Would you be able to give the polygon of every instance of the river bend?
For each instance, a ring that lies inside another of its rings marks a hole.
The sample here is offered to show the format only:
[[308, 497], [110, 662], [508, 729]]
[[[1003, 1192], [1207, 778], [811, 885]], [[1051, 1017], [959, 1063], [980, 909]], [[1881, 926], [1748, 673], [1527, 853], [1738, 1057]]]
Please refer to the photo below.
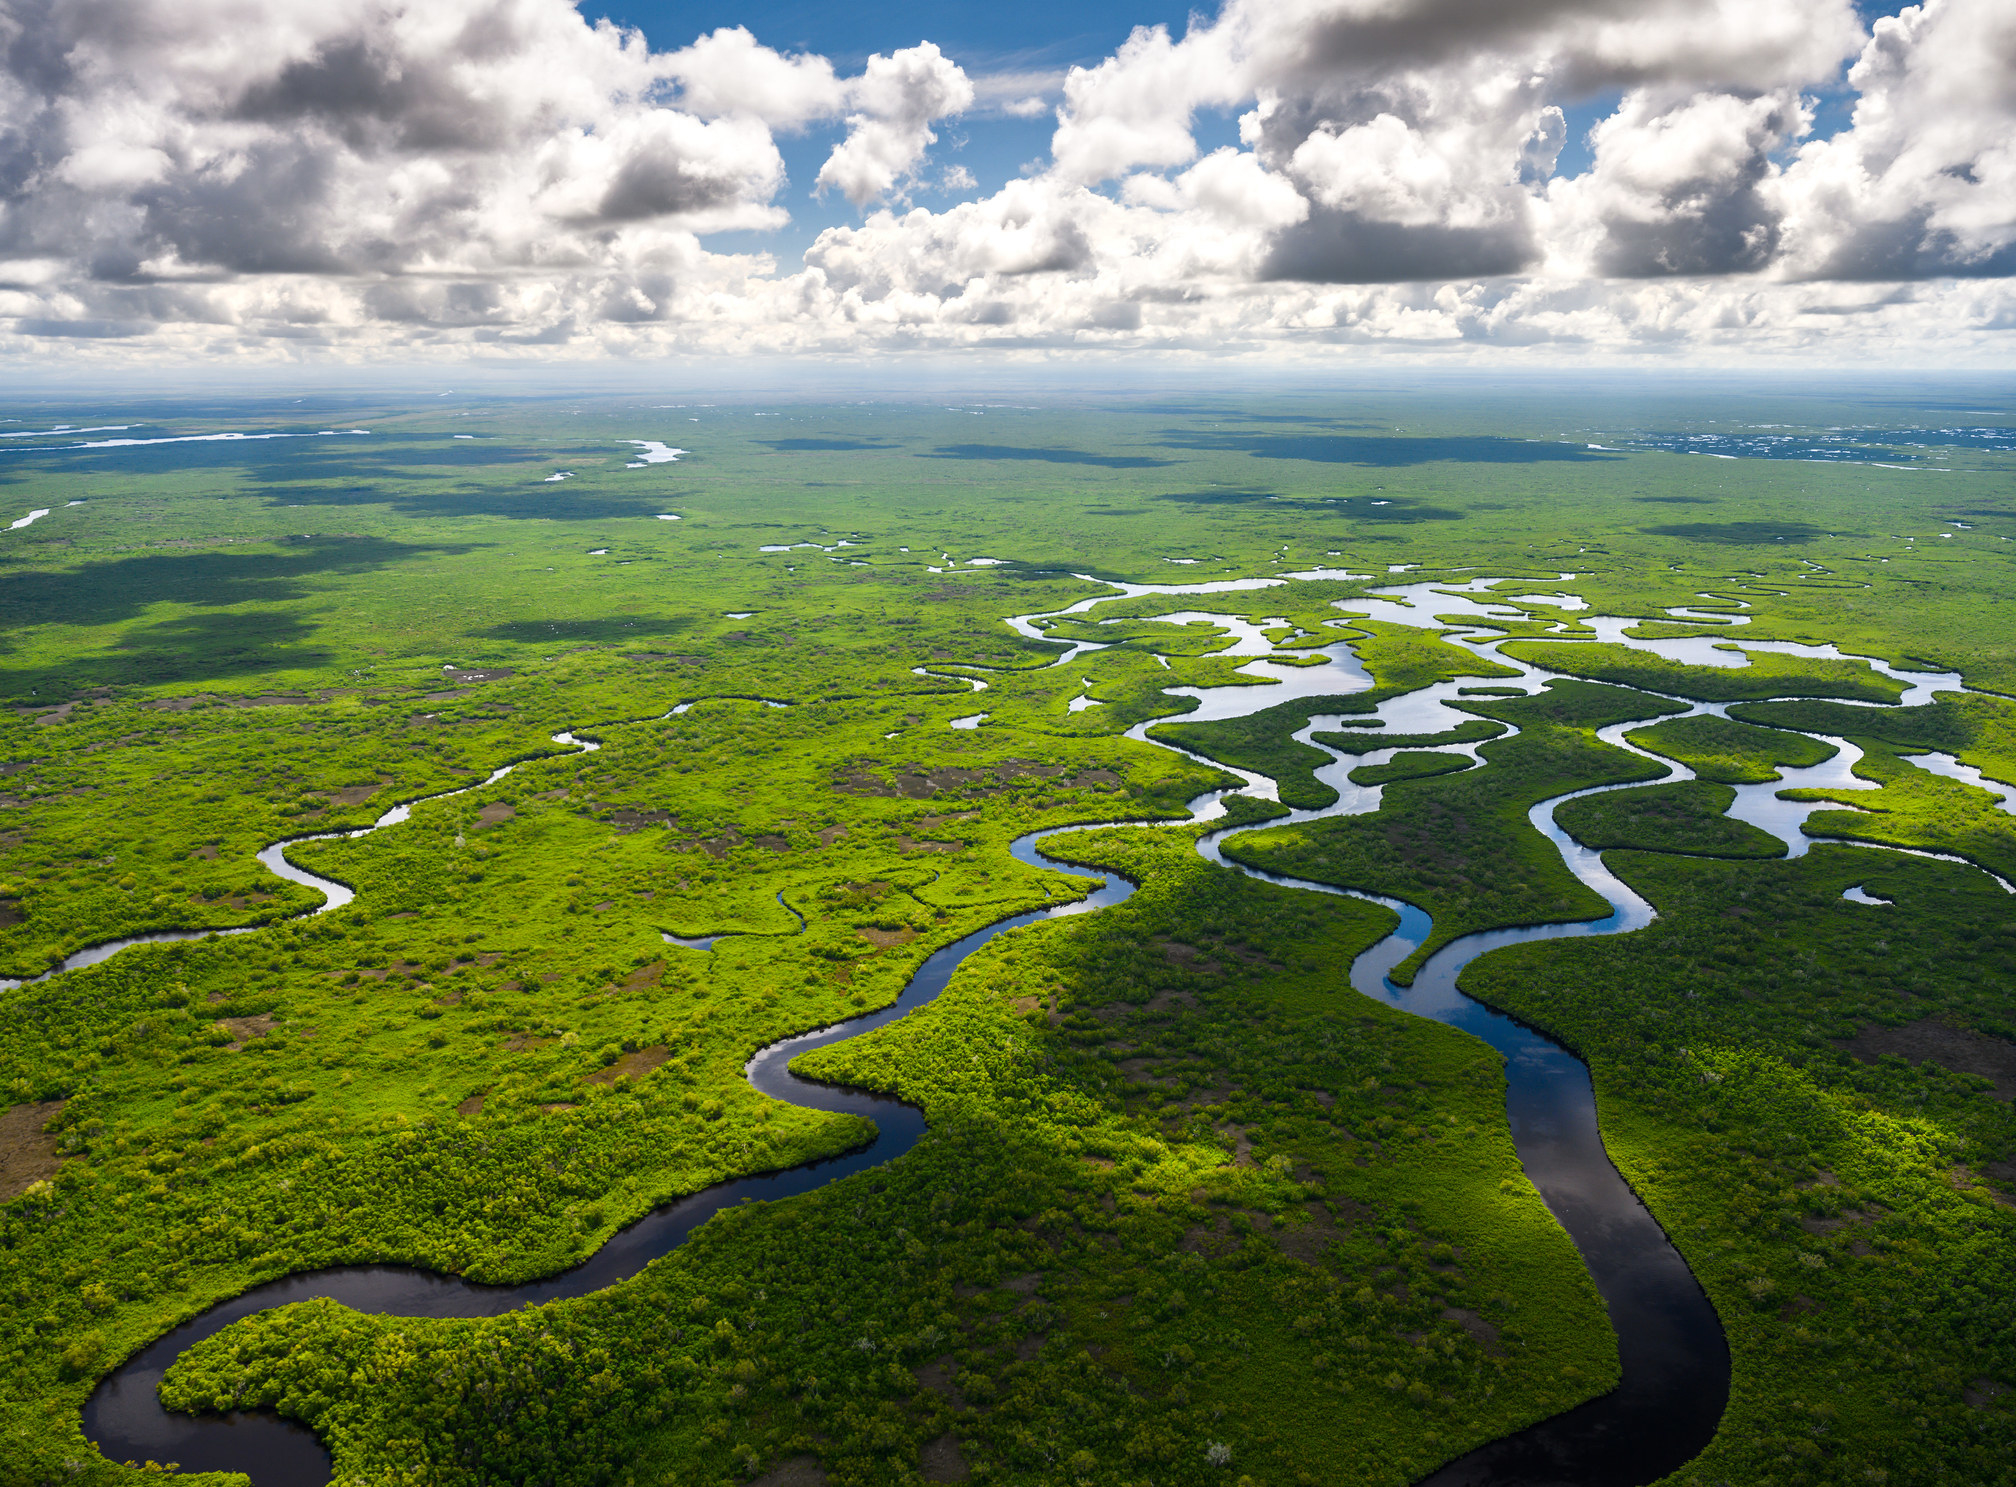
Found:
[[[1638, 1487], [1678, 1468], [1709, 1443], [1726, 1403], [1731, 1366], [1720, 1323], [1686, 1264], [1604, 1153], [1588, 1069], [1557, 1042], [1465, 996], [1456, 986], [1463, 967], [1491, 949], [1532, 940], [1632, 931], [1650, 922], [1653, 910], [1553, 821], [1564, 800], [1648, 781], [1567, 793], [1532, 807], [1530, 820], [1557, 845], [1572, 872], [1611, 906], [1601, 920], [1476, 932], [1441, 947], [1404, 989], [1387, 974], [1430, 937], [1429, 915], [1402, 901], [1259, 871], [1226, 859], [1222, 844], [1244, 831], [1378, 809], [1382, 788], [1352, 785], [1348, 772], [1393, 751], [1348, 755], [1319, 744], [1332, 758], [1317, 774], [1340, 793], [1333, 806], [1200, 835], [1199, 852], [1225, 867], [1290, 888], [1370, 899], [1398, 914], [1397, 928], [1354, 960], [1349, 981], [1361, 993], [1476, 1035], [1506, 1057], [1508, 1121], [1522, 1165], [1588, 1265], [1618, 1335], [1623, 1381], [1607, 1394], [1446, 1464], [1423, 1487]], [[964, 959], [997, 935], [1051, 918], [1102, 910], [1132, 895], [1126, 879], [1107, 875], [1081, 900], [1007, 917], [929, 955], [892, 1005], [765, 1046], [745, 1068], [763, 1094], [803, 1107], [872, 1117], [878, 1133], [869, 1144], [838, 1156], [719, 1184], [660, 1208], [619, 1233], [578, 1268], [523, 1286], [485, 1286], [404, 1266], [353, 1266], [287, 1276], [214, 1306], [143, 1348], [103, 1380], [84, 1407], [84, 1430], [109, 1459], [175, 1461], [185, 1470], [244, 1471], [258, 1487], [317, 1487], [331, 1476], [329, 1455], [306, 1428], [263, 1412], [216, 1416], [171, 1415], [158, 1403], [157, 1386], [179, 1353], [238, 1319], [267, 1308], [325, 1296], [360, 1311], [423, 1317], [478, 1317], [594, 1292], [634, 1275], [726, 1206], [797, 1195], [903, 1155], [925, 1134], [922, 1112], [889, 1096], [802, 1079], [788, 1067], [798, 1054], [875, 1030], [936, 998]], [[1275, 664], [1261, 626], [1211, 615], [1236, 636], [1231, 654], [1256, 657], [1241, 670], [1273, 685], [1169, 690], [1197, 701], [1186, 722], [1245, 716], [1294, 697], [1348, 696], [1373, 685], [1345, 640], [1327, 647], [1314, 667]], [[1500, 582], [1486, 577], [1452, 588], [1425, 583], [1394, 586], [1349, 611], [1444, 631], [1448, 638], [1521, 673], [1506, 686], [1533, 693], [1556, 675], [1497, 653], [1504, 634], [1464, 624], [1509, 613], [1473, 600]], [[1830, 762], [1759, 788], [1732, 810], [1803, 852], [1808, 805], [1777, 801], [1776, 792], [1807, 784], [1856, 789], [1848, 745]], [[1445, 681], [1386, 701], [1376, 712], [1393, 733], [1444, 731], [1474, 716], [1452, 708], [1459, 686]], [[1242, 781], [1191, 801], [1190, 823], [1221, 819], [1227, 794], [1276, 799], [1271, 778], [1197, 759]], [[1277, 579], [1166, 586], [1124, 585], [1058, 613], [1080, 616], [1105, 599], [1273, 587]], [[351, 900], [350, 889], [292, 865], [279, 841], [257, 855], [276, 874], [324, 893], [323, 913]], [[1046, 837], [1115, 823], [1032, 832], [1010, 846], [1025, 865], [1093, 878], [1041, 850]], [[201, 937], [202, 931], [137, 937], [77, 952], [58, 971], [95, 963], [132, 944]], [[1875, 669], [1907, 681], [1906, 706], [1958, 685], [1958, 679], [1895, 671], [1878, 661]], [[1706, 641], [1635, 642], [1621, 632], [1631, 622], [1603, 620], [1598, 635], [1648, 650], [1687, 647], [1687, 660], [1705, 660]], [[1623, 736], [1649, 717], [1600, 730], [1604, 741], [1656, 761], [1673, 781], [1692, 772], [1631, 745]], [[1366, 721], [1359, 714], [1317, 716], [1296, 738], [1344, 724]], [[393, 808], [354, 837], [407, 820], [412, 802]], [[1748, 617], [1675, 609], [1675, 617], [1745, 624]], [[1024, 615], [1007, 623], [1035, 639], [1045, 615]], [[586, 752], [600, 745], [564, 732], [554, 742]], [[1103, 646], [1073, 643], [1055, 665]], [[1832, 648], [1773, 646], [1769, 649], [1839, 656]], [[1141, 724], [1126, 736], [1165, 748]], [[1443, 746], [1483, 763], [1476, 744]], [[986, 689], [968, 666], [947, 674]], [[494, 783], [519, 766], [509, 764], [470, 790]], [[1720, 704], [1686, 704], [1690, 713], [1724, 711]], [[712, 939], [674, 942], [703, 952]], [[1733, 664], [1724, 650], [1707, 664]]]

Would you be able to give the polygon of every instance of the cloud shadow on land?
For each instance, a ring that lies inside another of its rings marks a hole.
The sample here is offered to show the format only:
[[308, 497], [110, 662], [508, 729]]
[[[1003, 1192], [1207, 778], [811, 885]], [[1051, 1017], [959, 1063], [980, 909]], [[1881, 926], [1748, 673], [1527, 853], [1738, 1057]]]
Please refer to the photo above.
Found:
[[754, 441], [775, 451], [787, 453], [806, 452], [844, 452], [890, 450], [901, 449], [900, 443], [877, 442], [837, 436], [818, 438], [794, 438]]
[[681, 616], [619, 616], [595, 619], [508, 621], [483, 630], [467, 632], [475, 638], [534, 645], [627, 642], [679, 634], [691, 628], [691, 619]]
[[1382, 467], [1399, 467], [1441, 462], [1494, 464], [1607, 463], [1625, 456], [1589, 450], [1580, 444], [1479, 435], [1406, 437], [1345, 434], [1305, 435], [1224, 432], [1203, 434], [1171, 429], [1162, 442], [1169, 447], [1202, 451], [1243, 453], [1259, 458]]
[[[9, 465], [52, 472], [158, 474], [196, 470], [239, 469], [259, 480], [358, 478], [396, 474], [408, 467], [502, 467], [547, 462], [565, 453], [551, 449], [531, 449], [489, 440], [453, 441], [441, 434], [298, 437], [171, 443], [92, 449], [45, 446], [9, 451]], [[593, 453], [612, 456], [628, 446], [596, 446]], [[145, 430], [138, 437], [174, 437], [165, 431]]]
[[1288, 512], [1307, 513], [1320, 509], [1322, 515], [1360, 522], [1398, 523], [1463, 520], [1470, 513], [1459, 509], [1423, 505], [1404, 497], [1382, 498], [1375, 502], [1364, 498], [1293, 498], [1262, 491], [1195, 491], [1164, 494], [1156, 499], [1199, 506], [1253, 505], [1275, 502]]
[[1649, 535], [1675, 537], [1690, 541], [1738, 546], [1777, 543], [1807, 544], [1824, 535], [1823, 530], [1808, 523], [1756, 520], [1722, 523], [1686, 523], [1641, 529]]
[[1053, 447], [1045, 448], [976, 444], [961, 444], [940, 447], [931, 453], [919, 457], [930, 458], [987, 461], [1035, 461], [1116, 469], [1154, 468], [1168, 465], [1174, 461], [1145, 456], [1102, 455], [1072, 449]]
[[22, 701], [34, 693], [37, 701], [60, 700], [88, 687], [137, 686], [219, 681], [280, 671], [321, 669], [336, 664], [333, 651], [309, 644], [317, 627], [298, 615], [276, 609], [244, 613], [188, 615], [127, 631], [113, 653], [40, 667], [0, 670], [0, 696]]
[[[511, 483], [490, 485], [467, 483], [444, 489], [414, 489], [372, 483], [347, 486], [268, 484], [257, 492], [273, 507], [384, 507], [406, 517], [432, 519], [476, 517], [567, 522], [618, 519], [651, 519], [685, 495], [640, 483], [634, 493], [583, 486], [578, 481], [547, 483], [536, 473], [515, 474]], [[554, 462], [566, 468], [563, 459], [549, 456], [538, 470]]]
[[471, 544], [406, 544], [376, 538], [328, 536], [274, 540], [281, 552], [200, 550], [145, 553], [89, 563], [75, 569], [0, 572], [0, 627], [9, 630], [47, 624], [86, 626], [112, 624], [136, 618], [153, 604], [169, 603], [215, 610], [250, 603], [272, 604], [306, 597], [314, 590], [309, 580], [368, 572], [413, 559], [465, 554], [476, 549]]

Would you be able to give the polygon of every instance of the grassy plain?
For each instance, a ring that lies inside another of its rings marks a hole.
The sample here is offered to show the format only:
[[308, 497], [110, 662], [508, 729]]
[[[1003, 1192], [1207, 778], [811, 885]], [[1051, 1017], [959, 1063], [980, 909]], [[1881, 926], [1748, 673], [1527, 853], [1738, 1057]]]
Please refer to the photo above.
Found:
[[[890, 1001], [928, 952], [1004, 915], [1084, 892], [1007, 856], [1016, 834], [1063, 822], [1169, 820], [1224, 775], [1120, 735], [1138, 723], [1204, 757], [1278, 776], [1286, 803], [1328, 804], [1294, 730], [1436, 679], [1497, 674], [1430, 631], [1348, 619], [1335, 606], [1389, 581], [1502, 573], [1617, 615], [1748, 605], [1744, 639], [1824, 641], [2016, 693], [2008, 456], [1955, 443], [1927, 470], [1590, 450], [1727, 418], [1728, 401], [1460, 400], [1430, 393], [1246, 401], [682, 406], [652, 399], [13, 406], [23, 429], [128, 422], [136, 438], [247, 429], [299, 438], [94, 449], [9, 440], [0, 492], [50, 516], [0, 535], [0, 972], [25, 977], [114, 934], [263, 923], [252, 935], [152, 946], [0, 994], [0, 1082], [8, 1089], [0, 1235], [0, 1480], [137, 1481], [81, 1438], [77, 1411], [96, 1379], [178, 1318], [275, 1275], [347, 1261], [399, 1261], [501, 1282], [555, 1273], [667, 1198], [856, 1145], [862, 1125], [760, 1098], [740, 1070], [764, 1042]], [[1069, 855], [1143, 884], [1127, 905], [994, 940], [928, 1010], [808, 1061], [815, 1073], [901, 1092], [929, 1112], [933, 1134], [904, 1160], [789, 1202], [728, 1213], [637, 1278], [590, 1297], [484, 1323], [383, 1320], [316, 1303], [229, 1328], [170, 1376], [178, 1407], [263, 1401], [318, 1425], [350, 1480], [735, 1483], [812, 1455], [835, 1484], [943, 1480], [952, 1463], [996, 1483], [1391, 1483], [1605, 1388], [1616, 1364], [1587, 1275], [1516, 1167], [1494, 1058], [1464, 1036], [1357, 999], [1344, 973], [1389, 915], [1223, 874], [1170, 826], [1077, 838]], [[1453, 738], [1403, 738], [1379, 814], [1258, 832], [1229, 844], [1240, 859], [1422, 903], [1438, 932], [1603, 913], [1524, 816], [1536, 799], [1655, 772], [1593, 736], [1614, 720], [1710, 782], [1594, 796], [1560, 815], [1645, 892], [1662, 916], [1643, 934], [1531, 946], [1478, 961], [1464, 983], [1590, 1058], [1611, 1151], [1709, 1286], [1736, 1349], [1737, 1403], [1688, 1483], [2005, 1482], [2016, 1454], [2012, 1091], [1966, 1071], [2016, 1040], [2009, 899], [1968, 869], [1831, 845], [1793, 862], [1740, 861], [1713, 792], [1813, 758], [1779, 723], [1856, 739], [1874, 789], [1813, 826], [2013, 865], [2009, 818], [1982, 792], [1909, 763], [1925, 747], [2016, 779], [2007, 702], [1974, 696], [1898, 714], [1826, 701], [1740, 704], [1742, 724], [1656, 723], [1676, 696], [1893, 698], [1865, 667], [1760, 656], [1752, 671], [1669, 667], [1535, 636], [1576, 614], [1529, 603], [1514, 653], [1581, 676], [1532, 699], [1472, 698], [1484, 767], [1426, 777]], [[1290, 654], [1351, 638], [1377, 689], [1198, 725], [1175, 689], [1241, 682], [1219, 630], [1152, 623], [1175, 608], [1263, 621]], [[1370, 575], [1110, 604], [1050, 635], [1114, 643], [1067, 666], [1001, 622], [1105, 593], [1094, 579], [1191, 583], [1316, 569]], [[392, 803], [472, 784], [514, 759], [522, 768], [369, 837], [296, 846], [293, 859], [358, 891], [331, 915], [251, 860], [275, 838], [365, 826]], [[1853, 394], [1780, 396], [1788, 418], [1924, 433], [1952, 417]], [[694, 446], [678, 463], [637, 465], [633, 439]]]

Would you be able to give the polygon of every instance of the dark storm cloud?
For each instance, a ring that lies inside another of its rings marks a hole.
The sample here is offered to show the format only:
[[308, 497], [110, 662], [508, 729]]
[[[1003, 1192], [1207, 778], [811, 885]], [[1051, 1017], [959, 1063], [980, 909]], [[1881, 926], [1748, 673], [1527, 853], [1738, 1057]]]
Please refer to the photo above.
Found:
[[1318, 209], [1304, 223], [1288, 228], [1276, 238], [1259, 272], [1263, 280], [1291, 280], [1322, 283], [1393, 283], [1511, 275], [1531, 265], [1539, 251], [1524, 220], [1498, 228], [1468, 228], [1440, 225], [1416, 226], [1368, 219], [1354, 214]]

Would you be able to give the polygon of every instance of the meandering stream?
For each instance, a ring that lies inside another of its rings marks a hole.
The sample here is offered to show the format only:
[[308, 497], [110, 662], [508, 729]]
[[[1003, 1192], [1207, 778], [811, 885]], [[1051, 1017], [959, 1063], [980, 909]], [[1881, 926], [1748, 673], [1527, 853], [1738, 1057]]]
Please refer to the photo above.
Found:
[[[1522, 1165], [1587, 1262], [1619, 1338], [1623, 1382], [1611, 1392], [1448, 1464], [1426, 1480], [1434, 1487], [1637, 1487], [1677, 1468], [1708, 1444], [1727, 1400], [1730, 1361], [1719, 1321], [1683, 1260], [1610, 1162], [1601, 1143], [1588, 1068], [1554, 1041], [1466, 997], [1455, 986], [1461, 970], [1482, 953], [1522, 941], [1632, 931], [1651, 921], [1653, 910], [1553, 821], [1564, 800], [1642, 782], [1567, 793], [1536, 805], [1529, 814], [1578, 878], [1612, 906], [1605, 919], [1472, 933], [1440, 948], [1405, 989], [1387, 976], [1431, 935], [1429, 916], [1403, 901], [1354, 892], [1399, 914], [1397, 928], [1354, 960], [1349, 980], [1360, 993], [1475, 1034], [1506, 1056], [1508, 1118]], [[764, 1047], [746, 1067], [757, 1090], [790, 1104], [872, 1117], [879, 1131], [871, 1144], [834, 1158], [720, 1184], [656, 1210], [620, 1233], [580, 1267], [539, 1282], [495, 1288], [401, 1266], [347, 1267], [285, 1277], [217, 1305], [153, 1342], [103, 1380], [84, 1408], [84, 1431], [110, 1459], [175, 1461], [185, 1470], [247, 1471], [257, 1487], [316, 1487], [330, 1478], [330, 1458], [309, 1430], [266, 1413], [190, 1417], [164, 1411], [155, 1391], [180, 1352], [248, 1314], [322, 1296], [366, 1312], [468, 1318], [590, 1293], [632, 1276], [721, 1209], [747, 1200], [788, 1198], [902, 1155], [925, 1134], [922, 1113], [890, 1097], [801, 1079], [787, 1067], [799, 1053], [875, 1030], [937, 997], [966, 957], [997, 935], [1047, 919], [1101, 910], [1130, 897], [1133, 885], [1108, 875], [1084, 899], [1003, 919], [931, 954], [892, 1005]], [[1258, 625], [1206, 615], [1235, 633], [1233, 654], [1257, 657], [1241, 670], [1274, 685], [1171, 690], [1199, 701], [1189, 721], [1242, 717], [1293, 697], [1346, 696], [1372, 686], [1346, 640], [1324, 648], [1318, 666], [1279, 666]], [[1506, 687], [1535, 692], [1556, 675], [1496, 653], [1503, 632], [1463, 628], [1463, 620], [1504, 616], [1470, 598], [1499, 581], [1485, 578], [1452, 589], [1427, 583], [1397, 586], [1351, 612], [1440, 629], [1452, 640], [1520, 672]], [[1223, 866], [1298, 890], [1343, 894], [1349, 891], [1245, 868], [1223, 856], [1224, 841], [1244, 831], [1378, 809], [1382, 789], [1351, 784], [1348, 771], [1392, 752], [1346, 755], [1328, 748], [1333, 760], [1317, 773], [1340, 793], [1334, 806], [1201, 835], [1199, 852]], [[1746, 819], [1804, 851], [1803, 818], [1817, 806], [1777, 801], [1776, 792], [1805, 784], [1855, 788], [1846, 747], [1833, 760], [1756, 790]], [[1393, 733], [1444, 731], [1472, 717], [1447, 706], [1459, 693], [1452, 681], [1386, 700], [1376, 712]], [[1080, 616], [1105, 599], [1270, 587], [1280, 579], [1213, 584], [1125, 586], [1061, 612]], [[1200, 796], [1189, 806], [1192, 824], [1222, 818], [1228, 793], [1276, 798], [1273, 780], [1233, 769], [1242, 784]], [[282, 841], [258, 854], [274, 873], [325, 893], [324, 912], [351, 900], [351, 890], [288, 863]], [[1042, 852], [1045, 838], [1098, 825], [1031, 832], [1011, 844], [1016, 859], [1035, 867], [1093, 877]], [[1907, 706], [1959, 685], [1957, 678], [1898, 672], [1874, 662], [1878, 670], [1908, 682]], [[1651, 718], [1601, 729], [1602, 740], [1660, 763], [1668, 780], [1692, 777], [1684, 767], [1637, 749], [1622, 736]], [[96, 962], [134, 943], [199, 937], [200, 931], [121, 940], [72, 955], [62, 970]], [[1317, 716], [1298, 736], [1363, 722], [1365, 715]], [[355, 837], [406, 820], [415, 801], [387, 812]], [[1021, 634], [1041, 637], [1032, 614], [1008, 621]], [[584, 751], [599, 745], [563, 732], [554, 741]], [[1100, 646], [1078, 642], [1067, 648], [1058, 666]], [[1840, 654], [1829, 648], [1770, 646], [1800, 654]], [[1482, 762], [1475, 745], [1438, 745]], [[1163, 748], [1142, 724], [1126, 735]], [[1604, 624], [1604, 639], [1622, 639], [1623, 622]], [[496, 782], [518, 766], [509, 764], [472, 789]], [[702, 953], [712, 939], [675, 942]], [[1690, 712], [1722, 712], [1721, 705], [1688, 704]]]

